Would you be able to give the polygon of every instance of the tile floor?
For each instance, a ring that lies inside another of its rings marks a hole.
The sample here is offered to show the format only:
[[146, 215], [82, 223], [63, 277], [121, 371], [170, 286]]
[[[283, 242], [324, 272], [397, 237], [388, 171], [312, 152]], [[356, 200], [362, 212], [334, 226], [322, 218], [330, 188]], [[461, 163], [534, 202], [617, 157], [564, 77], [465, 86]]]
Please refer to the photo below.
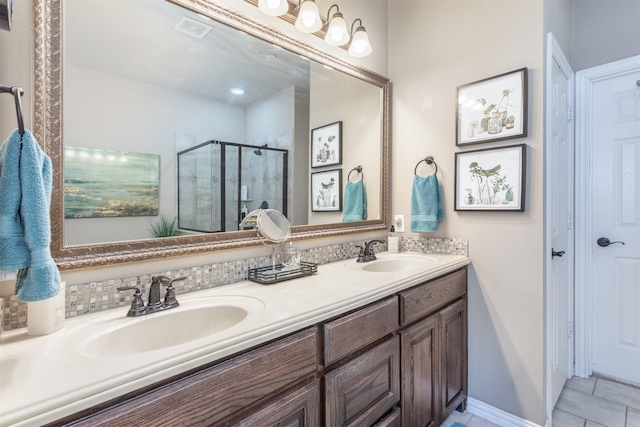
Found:
[[[640, 388], [629, 386], [598, 377], [593, 376], [588, 379], [574, 377], [567, 381], [553, 412], [553, 427], [640, 427]], [[469, 412], [461, 413], [455, 411], [443, 422], [442, 427], [451, 427], [456, 421], [471, 427], [500, 427], [495, 424]]]
[[457, 411], [453, 411], [453, 412], [441, 425], [441, 427], [450, 427], [456, 422], [462, 423], [468, 427], [500, 427], [499, 425], [495, 424], [484, 419], [476, 415], [474, 415], [465, 410], [464, 414]]
[[593, 376], [588, 379], [574, 377], [567, 381], [553, 412], [553, 427], [640, 427], [640, 388], [629, 386], [598, 377]]

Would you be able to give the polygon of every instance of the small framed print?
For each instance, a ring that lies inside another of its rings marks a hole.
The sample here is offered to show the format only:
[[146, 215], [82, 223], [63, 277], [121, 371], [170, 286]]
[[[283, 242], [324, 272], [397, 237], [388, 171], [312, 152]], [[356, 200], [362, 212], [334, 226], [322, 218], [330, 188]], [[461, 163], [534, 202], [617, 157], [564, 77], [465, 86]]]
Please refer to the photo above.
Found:
[[342, 120], [334, 123], [313, 129], [311, 132], [311, 167], [314, 168], [333, 165], [340, 165], [342, 161]]
[[459, 146], [527, 136], [527, 67], [486, 79], [464, 85], [457, 88], [456, 118], [456, 145]]
[[455, 174], [455, 211], [525, 211], [526, 144], [511, 146], [462, 152], [456, 153]]
[[313, 212], [333, 212], [342, 210], [342, 169], [337, 169], [321, 172], [316, 172], [311, 174], [311, 203]]

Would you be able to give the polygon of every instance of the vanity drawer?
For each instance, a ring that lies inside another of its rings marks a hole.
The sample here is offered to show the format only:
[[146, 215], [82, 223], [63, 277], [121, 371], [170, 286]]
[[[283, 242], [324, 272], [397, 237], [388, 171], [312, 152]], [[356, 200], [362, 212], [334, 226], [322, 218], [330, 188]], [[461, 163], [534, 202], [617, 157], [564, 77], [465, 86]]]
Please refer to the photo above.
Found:
[[96, 414], [72, 425], [91, 426], [119, 426], [128, 427], [133, 425], [157, 426], [171, 424], [170, 420], [179, 420], [182, 425], [216, 425], [228, 417], [239, 413], [265, 397], [284, 388], [305, 377], [315, 374], [318, 366], [317, 349], [317, 328], [311, 328], [277, 341], [176, 381]]
[[401, 324], [405, 325], [420, 319], [449, 304], [466, 293], [467, 283], [466, 269], [461, 269], [441, 278], [426, 283], [400, 293], [400, 314]]
[[359, 349], [395, 331], [398, 327], [398, 297], [391, 297], [333, 321], [323, 324], [324, 344], [324, 362], [326, 366]]
[[325, 375], [325, 422], [327, 426], [340, 427], [370, 426], [393, 408], [400, 401], [400, 352], [399, 337], [395, 336], [379, 345], [331, 371]]

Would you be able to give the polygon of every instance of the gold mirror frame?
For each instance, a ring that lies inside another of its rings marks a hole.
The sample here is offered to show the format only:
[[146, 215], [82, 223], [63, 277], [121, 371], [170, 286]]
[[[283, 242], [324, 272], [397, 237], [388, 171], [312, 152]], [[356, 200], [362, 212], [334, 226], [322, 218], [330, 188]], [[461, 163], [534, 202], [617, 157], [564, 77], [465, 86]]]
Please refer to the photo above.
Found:
[[[53, 181], [51, 211], [51, 227], [52, 233], [51, 252], [60, 270], [65, 270], [138, 261], [259, 245], [260, 241], [253, 231], [243, 231], [191, 236], [186, 236], [78, 246], [64, 246], [63, 165], [62, 111], [63, 9], [63, 0], [34, 0], [34, 94], [33, 133], [51, 159], [53, 166]], [[387, 229], [389, 197], [389, 167], [390, 145], [390, 83], [387, 78], [368, 70], [346, 62], [303, 42], [296, 40], [274, 28], [265, 25], [213, 0], [171, 0], [171, 2], [207, 16], [377, 86], [382, 89], [382, 124], [381, 218], [377, 220], [292, 227], [291, 238], [295, 240], [326, 237], [346, 234], [382, 230]]]

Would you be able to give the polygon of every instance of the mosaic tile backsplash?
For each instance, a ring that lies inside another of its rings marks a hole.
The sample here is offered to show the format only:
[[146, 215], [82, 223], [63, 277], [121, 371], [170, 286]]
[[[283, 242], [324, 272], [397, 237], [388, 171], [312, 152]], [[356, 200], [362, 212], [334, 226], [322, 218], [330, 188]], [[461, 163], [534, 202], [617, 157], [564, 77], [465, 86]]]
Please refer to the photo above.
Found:
[[[173, 278], [187, 276], [176, 288], [177, 295], [231, 284], [246, 280], [249, 269], [271, 265], [271, 256], [260, 257], [196, 266], [190, 268], [162, 271], [155, 273], [66, 286], [66, 317], [70, 318], [120, 307], [130, 307], [133, 291], [119, 292], [117, 287], [128, 286], [140, 287], [143, 295], [147, 295], [152, 276], [163, 275]], [[399, 237], [399, 252], [411, 252], [468, 255], [468, 241], [459, 239], [405, 237]], [[365, 240], [349, 242], [307, 249], [302, 251], [302, 257], [304, 261], [320, 264], [325, 264], [357, 257], [359, 249], [355, 246], [364, 245]], [[27, 327], [27, 304], [19, 301], [16, 296], [4, 298], [1, 317], [5, 331]], [[378, 251], [386, 250], [386, 244], [378, 246]]]

